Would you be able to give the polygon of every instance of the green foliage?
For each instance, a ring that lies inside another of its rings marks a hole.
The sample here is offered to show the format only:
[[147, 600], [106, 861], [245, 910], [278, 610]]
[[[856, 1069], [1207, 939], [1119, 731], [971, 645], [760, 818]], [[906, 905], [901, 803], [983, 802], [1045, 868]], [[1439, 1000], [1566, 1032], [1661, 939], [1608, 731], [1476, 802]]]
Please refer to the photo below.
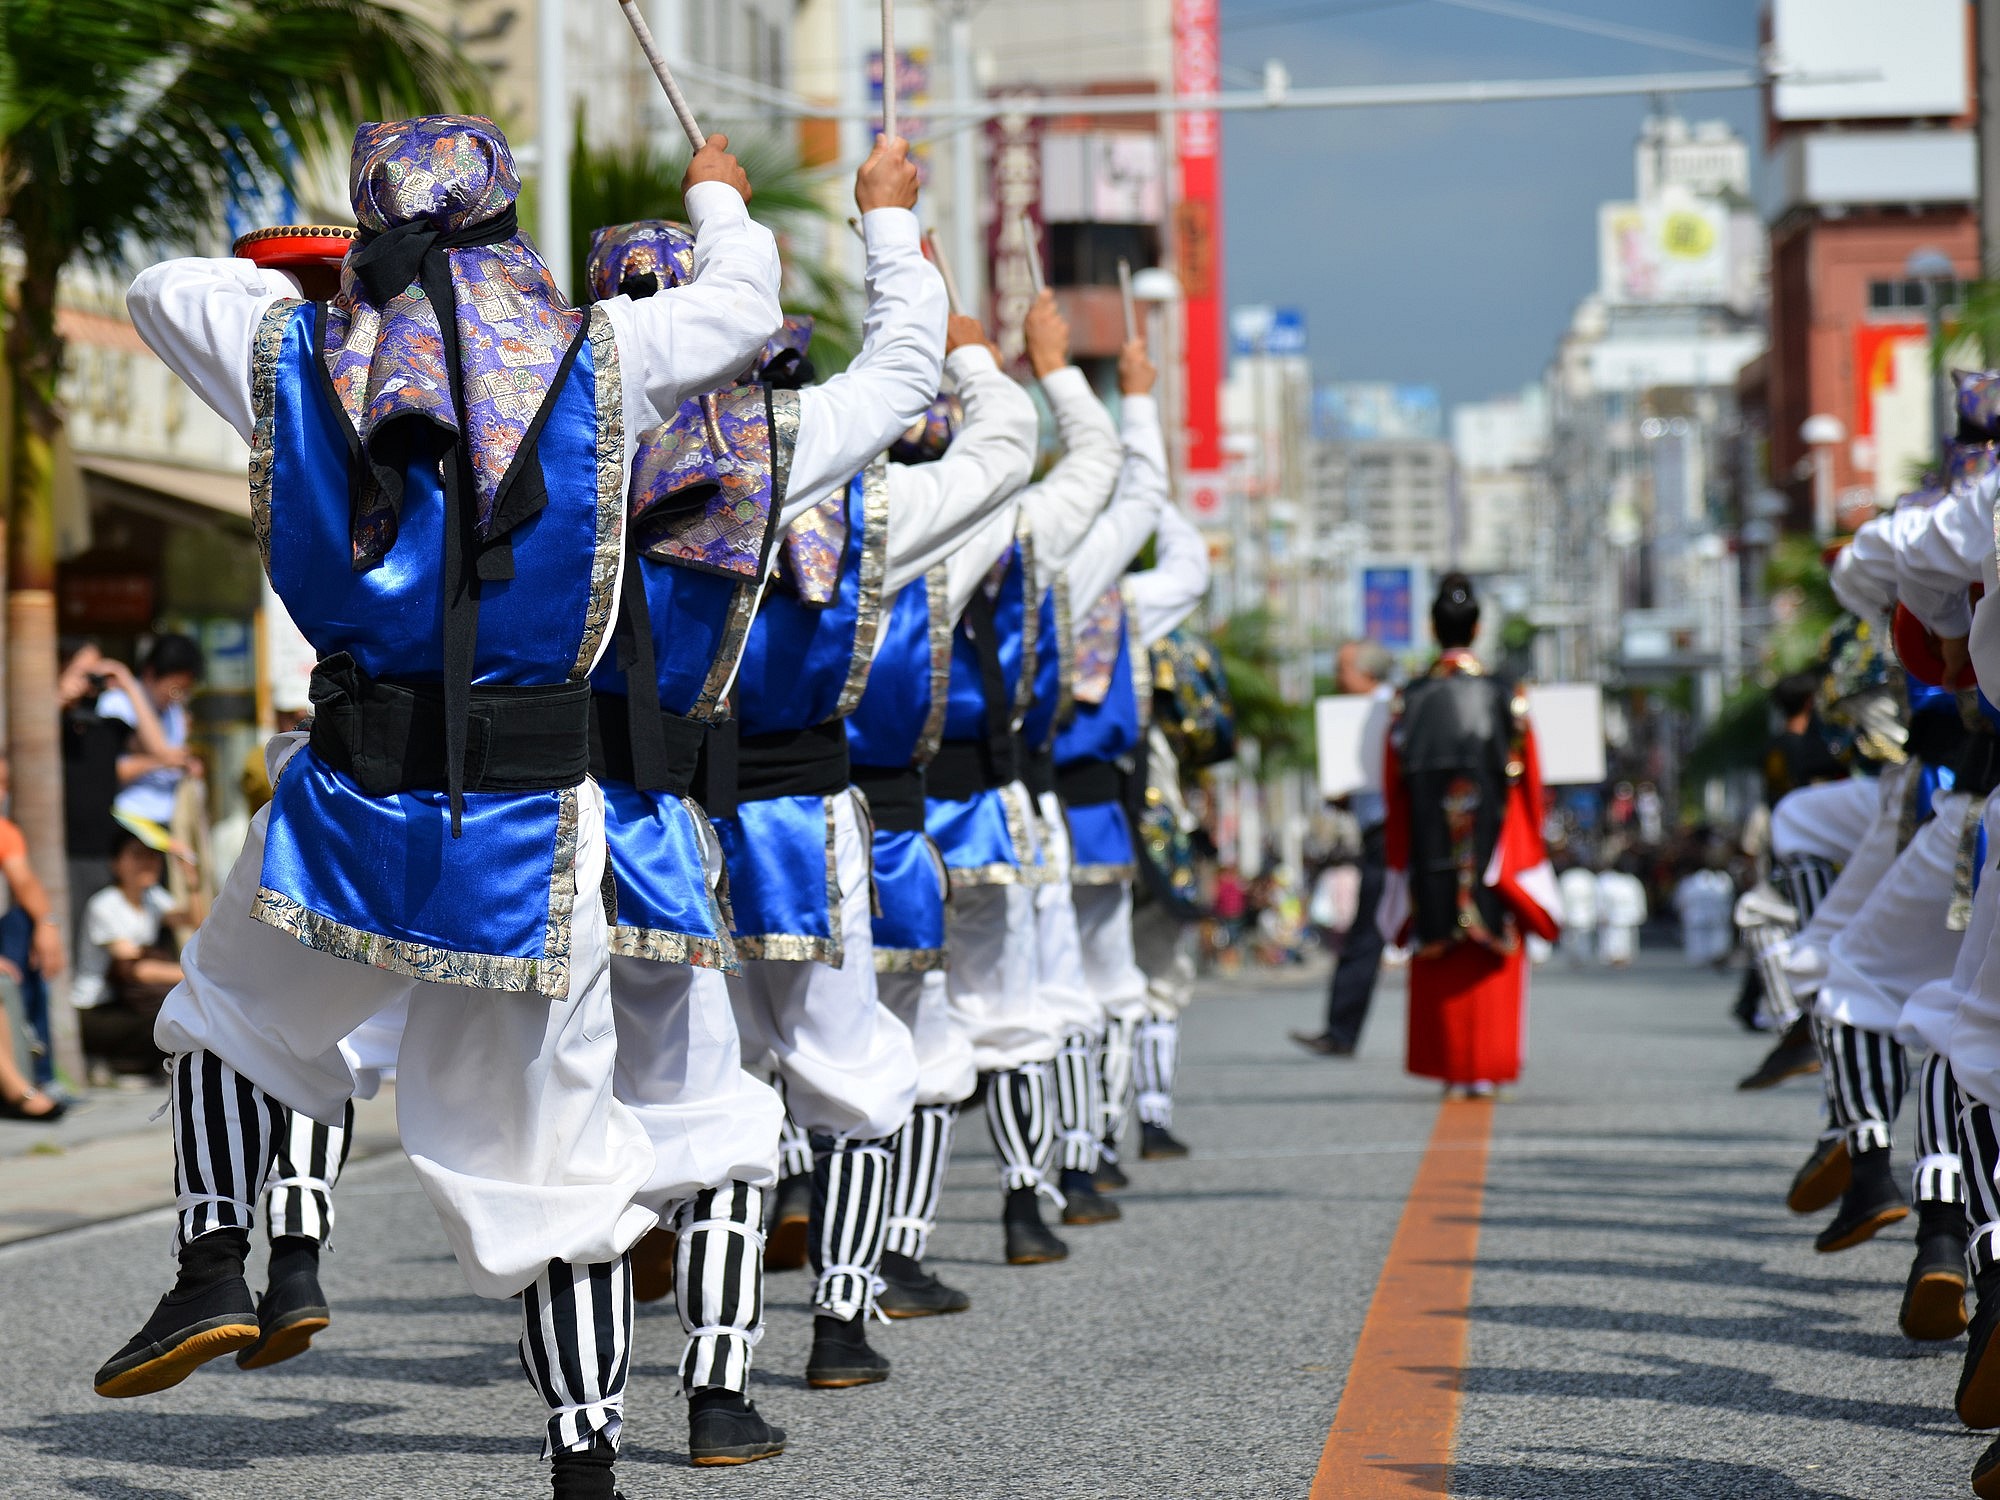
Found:
[[1232, 615], [1213, 634], [1230, 692], [1240, 735], [1258, 740], [1266, 769], [1303, 768], [1311, 762], [1314, 741], [1311, 706], [1287, 700], [1279, 684], [1279, 655], [1273, 639], [1273, 619], [1268, 609], [1258, 608]]
[[[597, 148], [584, 139], [580, 116], [569, 181], [574, 264], [580, 277], [594, 228], [648, 218], [686, 220], [681, 184], [689, 160], [686, 148], [663, 152], [644, 139]], [[812, 220], [828, 221], [830, 233], [849, 233], [818, 195], [825, 175], [801, 167], [795, 147], [766, 139], [730, 143], [753, 186], [750, 212], [783, 240]], [[815, 323], [811, 357], [821, 378], [846, 366], [860, 346], [852, 284], [811, 256], [785, 254], [785, 311], [812, 316]]]
[[1774, 604], [1774, 613], [1784, 617], [1776, 620], [1765, 647], [1765, 667], [1774, 679], [1807, 668], [1818, 658], [1823, 637], [1842, 612], [1832, 593], [1828, 571], [1822, 560], [1820, 544], [1811, 537], [1793, 535], [1783, 538], [1772, 553], [1765, 580]]
[[232, 155], [279, 182], [297, 188], [302, 159], [346, 148], [348, 132], [361, 120], [472, 106], [479, 79], [442, 33], [410, 12], [371, 0], [8, 0], [0, 6], [0, 216], [19, 237], [32, 270], [83, 255], [115, 263], [131, 242], [190, 246], [214, 229], [226, 191]]
[[1765, 686], [1748, 681], [1726, 700], [1719, 714], [1706, 729], [1689, 756], [1684, 768], [1684, 784], [1691, 787], [1733, 772], [1759, 770], [1770, 731], [1769, 693]]

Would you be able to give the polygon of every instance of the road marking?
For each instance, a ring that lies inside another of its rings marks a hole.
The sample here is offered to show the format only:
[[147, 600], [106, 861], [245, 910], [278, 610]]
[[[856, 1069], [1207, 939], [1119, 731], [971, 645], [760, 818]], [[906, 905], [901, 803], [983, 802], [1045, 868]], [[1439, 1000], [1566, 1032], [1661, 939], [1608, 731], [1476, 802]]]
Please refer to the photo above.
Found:
[[1442, 1105], [1369, 1307], [1310, 1494], [1312, 1500], [1402, 1500], [1421, 1495], [1446, 1496], [1458, 1409], [1493, 1107], [1491, 1101], [1461, 1101]]

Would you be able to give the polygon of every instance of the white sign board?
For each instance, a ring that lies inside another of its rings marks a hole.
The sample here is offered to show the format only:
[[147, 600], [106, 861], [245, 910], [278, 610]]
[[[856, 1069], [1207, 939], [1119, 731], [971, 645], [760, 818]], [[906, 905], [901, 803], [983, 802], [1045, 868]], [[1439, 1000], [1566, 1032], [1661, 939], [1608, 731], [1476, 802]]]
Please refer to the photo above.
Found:
[[[1779, 81], [1771, 90], [1772, 114], [1777, 121], [1960, 116], [1969, 109], [1968, 48], [1971, 9], [1961, 0], [1771, 0], [1771, 43], [1767, 55], [1780, 75], [1797, 72], [1799, 82]], [[1841, 81], [1813, 82], [1814, 77]]]
[[1530, 722], [1537, 741], [1543, 784], [1549, 786], [1601, 785], [1607, 774], [1602, 689], [1594, 683], [1529, 685], [1527, 692]]
[[1388, 699], [1371, 694], [1326, 696], [1316, 701], [1315, 720], [1320, 793], [1330, 800], [1360, 791], [1381, 791], [1383, 767], [1390, 706]]

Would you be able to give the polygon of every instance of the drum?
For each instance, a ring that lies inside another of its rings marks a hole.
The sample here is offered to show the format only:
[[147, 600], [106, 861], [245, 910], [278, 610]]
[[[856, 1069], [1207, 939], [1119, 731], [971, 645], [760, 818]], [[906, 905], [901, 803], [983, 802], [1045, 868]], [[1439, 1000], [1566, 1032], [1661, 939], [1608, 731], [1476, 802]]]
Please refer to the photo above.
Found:
[[346, 226], [294, 225], [264, 228], [244, 234], [233, 244], [232, 255], [248, 259], [261, 267], [287, 272], [299, 280], [304, 296], [313, 301], [331, 300], [338, 292], [341, 266], [346, 254], [358, 238], [359, 230]]

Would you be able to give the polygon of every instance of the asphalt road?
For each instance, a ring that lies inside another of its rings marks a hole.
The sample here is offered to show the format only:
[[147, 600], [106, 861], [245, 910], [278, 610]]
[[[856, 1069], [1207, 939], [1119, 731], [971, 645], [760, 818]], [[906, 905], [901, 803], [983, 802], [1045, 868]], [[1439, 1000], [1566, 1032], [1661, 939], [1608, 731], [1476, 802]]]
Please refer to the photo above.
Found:
[[[1370, 1299], [1437, 1108], [1433, 1090], [1400, 1074], [1400, 978], [1390, 975], [1358, 1061], [1313, 1060], [1283, 1040], [1317, 1013], [1319, 979], [1217, 983], [1186, 1025], [1178, 1127], [1198, 1158], [1136, 1167], [1124, 1224], [1072, 1231], [1068, 1263], [1015, 1270], [1001, 1264], [995, 1179], [981, 1127], [964, 1130], [934, 1251], [937, 1268], [975, 1296], [972, 1313], [882, 1329], [896, 1376], [876, 1389], [809, 1392], [801, 1379], [809, 1332], [803, 1272], [774, 1277], [753, 1395], [793, 1441], [781, 1459], [733, 1470], [690, 1471], [673, 1373], [680, 1333], [669, 1308], [642, 1316], [620, 1483], [631, 1500], [709, 1493], [732, 1497], [1303, 1497], [1309, 1488]], [[1537, 978], [1528, 1079], [1497, 1115], [1451, 1493], [1472, 1497], [1637, 1496], [1877, 1497], [1956, 1494], [1981, 1443], [1949, 1418], [1955, 1359], [1914, 1350], [1894, 1330], [1905, 1240], [1823, 1258], [1777, 1200], [1814, 1127], [1814, 1084], [1740, 1097], [1730, 1087], [1758, 1050], [1725, 1020], [1729, 982], [1654, 963], [1620, 976], [1546, 970]], [[110, 1404], [88, 1391], [89, 1372], [136, 1326], [171, 1273], [165, 1216], [154, 1213], [0, 1248], [0, 1495], [143, 1500], [543, 1496], [537, 1403], [515, 1364], [513, 1310], [470, 1297], [405, 1163], [392, 1153], [351, 1170], [326, 1278], [337, 1321], [308, 1357], [254, 1376], [223, 1362], [157, 1398]]]

